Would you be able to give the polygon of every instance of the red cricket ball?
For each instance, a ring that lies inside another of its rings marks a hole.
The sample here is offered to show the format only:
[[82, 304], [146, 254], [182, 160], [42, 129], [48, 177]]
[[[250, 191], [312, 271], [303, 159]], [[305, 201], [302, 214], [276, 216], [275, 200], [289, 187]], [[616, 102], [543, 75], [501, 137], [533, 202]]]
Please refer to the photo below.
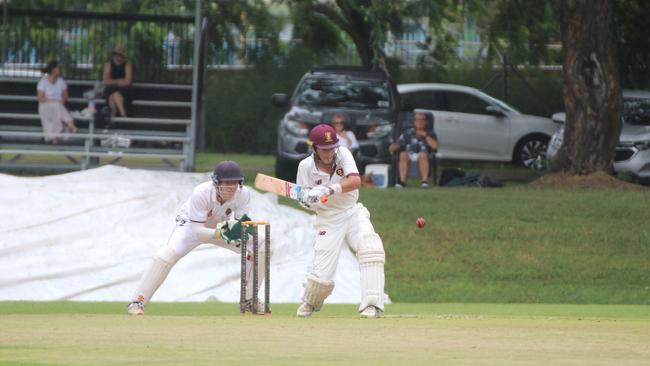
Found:
[[424, 218], [420, 217], [416, 219], [416, 226], [419, 228], [423, 228], [426, 224], [426, 220]]

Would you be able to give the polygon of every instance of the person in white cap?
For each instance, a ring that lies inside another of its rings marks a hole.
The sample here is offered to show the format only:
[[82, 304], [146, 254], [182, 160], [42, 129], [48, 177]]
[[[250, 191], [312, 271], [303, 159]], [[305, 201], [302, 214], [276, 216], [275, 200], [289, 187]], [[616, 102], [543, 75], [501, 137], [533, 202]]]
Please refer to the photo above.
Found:
[[[361, 302], [358, 309], [362, 318], [380, 318], [384, 310], [384, 273], [385, 253], [381, 239], [372, 226], [369, 211], [358, 200], [361, 179], [351, 152], [346, 147], [340, 147], [336, 132], [330, 125], [319, 124], [310, 131], [309, 140], [313, 151], [312, 155], [302, 160], [298, 167], [297, 184], [306, 188], [306, 194], [301, 195], [300, 204], [316, 213], [315, 229], [317, 233], [312, 268], [304, 284], [303, 302], [297, 310], [297, 317], [308, 317], [321, 309], [325, 300], [332, 292], [335, 286], [334, 279], [338, 260], [343, 246], [346, 242], [356, 254], [359, 264], [361, 284]], [[322, 203], [325, 196], [328, 198], [326, 203]]]

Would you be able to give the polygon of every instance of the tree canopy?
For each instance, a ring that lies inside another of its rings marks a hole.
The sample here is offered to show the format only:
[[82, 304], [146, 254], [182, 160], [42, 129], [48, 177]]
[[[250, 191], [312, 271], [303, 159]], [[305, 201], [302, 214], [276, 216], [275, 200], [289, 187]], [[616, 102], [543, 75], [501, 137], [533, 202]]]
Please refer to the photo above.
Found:
[[[443, 69], [454, 62], [455, 48], [465, 25], [471, 25], [478, 35], [485, 52], [480, 52], [478, 61], [490, 66], [501, 61], [502, 55], [507, 55], [512, 63], [532, 67], [548, 64], [563, 64], [564, 98], [567, 115], [565, 143], [570, 149], [559, 154], [564, 170], [578, 174], [607, 169], [611, 164], [620, 126], [620, 89], [625, 88], [648, 88], [650, 84], [650, 38], [647, 34], [647, 21], [650, 17], [650, 2], [643, 0], [548, 0], [540, 1], [518, 0], [401, 0], [391, 1], [369, 0], [257, 0], [230, 1], [226, 0], [203, 0], [203, 11], [209, 20], [211, 47], [219, 54], [238, 52], [239, 59], [249, 63], [267, 60], [271, 63], [282, 61], [283, 47], [290, 49], [299, 45], [318, 54], [338, 55], [352, 45], [358, 54], [360, 62], [365, 67], [386, 69], [387, 59], [385, 48], [391, 37], [399, 39], [411, 24], [425, 24], [427, 37], [421, 49], [428, 52], [427, 67], [434, 65]], [[25, 0], [9, 2], [11, 7], [153, 14], [194, 15], [195, 0], [117, 0], [108, 2], [97, 0]], [[293, 41], [286, 45], [281, 44], [278, 33], [286, 26], [287, 18], [293, 25]], [[280, 5], [288, 8], [289, 17], [279, 17], [272, 11]]]

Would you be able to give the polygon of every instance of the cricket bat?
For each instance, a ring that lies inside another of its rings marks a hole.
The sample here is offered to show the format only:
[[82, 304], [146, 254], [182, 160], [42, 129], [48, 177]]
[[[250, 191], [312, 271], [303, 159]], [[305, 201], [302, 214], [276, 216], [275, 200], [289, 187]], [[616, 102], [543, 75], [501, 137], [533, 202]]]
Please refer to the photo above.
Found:
[[[282, 196], [297, 200], [300, 198], [300, 194], [303, 189], [300, 185], [277, 178], [260, 173], [257, 173], [254, 184], [255, 188]], [[328, 196], [323, 196], [321, 199], [321, 203], [325, 204], [328, 200]]]

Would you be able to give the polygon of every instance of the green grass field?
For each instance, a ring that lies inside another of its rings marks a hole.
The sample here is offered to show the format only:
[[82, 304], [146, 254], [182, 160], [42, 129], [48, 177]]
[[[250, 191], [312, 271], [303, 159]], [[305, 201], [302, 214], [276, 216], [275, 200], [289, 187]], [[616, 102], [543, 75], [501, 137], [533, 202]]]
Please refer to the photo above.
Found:
[[[371, 220], [383, 240], [387, 254], [386, 271], [386, 291], [395, 302], [573, 303], [590, 304], [650, 304], [650, 227], [647, 223], [650, 189], [632, 190], [602, 189], [561, 189], [539, 188], [517, 182], [502, 188], [482, 189], [478, 188], [382, 189], [361, 189], [360, 200], [371, 211]], [[209, 170], [214, 163], [224, 159], [238, 160], [243, 167], [247, 181], [251, 182], [258, 171], [273, 173], [273, 156], [200, 154], [197, 166]], [[496, 171], [498, 164], [469, 165], [470, 170]], [[424, 229], [417, 229], [414, 221], [421, 216], [428, 221]], [[507, 166], [503, 168], [509, 174], [521, 174], [521, 168]], [[295, 201], [281, 199], [282, 203], [300, 208]]]
[[468, 365], [646, 365], [650, 355], [650, 315], [647, 306], [633, 305], [467, 304], [395, 304], [387, 306], [387, 316], [382, 319], [357, 319], [354, 305], [327, 305], [311, 319], [299, 319], [292, 316], [297, 304], [275, 304], [271, 316], [239, 316], [237, 304], [209, 303], [152, 303], [146, 316], [132, 317], [125, 315], [125, 303], [29, 302], [0, 302], [0, 365], [307, 365]]
[[[362, 190], [360, 199], [370, 210], [374, 224], [384, 241], [387, 252], [387, 291], [398, 302], [500, 302], [563, 303], [623, 303], [650, 304], [650, 228], [647, 224], [647, 209], [650, 203], [648, 191], [628, 192], [617, 190], [578, 190], [536, 189], [525, 186], [496, 189], [441, 189], [398, 191]], [[423, 229], [417, 229], [414, 223], [417, 216], [425, 217], [429, 224]]]
[[[471, 365], [648, 365], [650, 352], [650, 227], [647, 223], [650, 190], [584, 189], [547, 189], [516, 182], [497, 189], [437, 188], [427, 189], [361, 189], [360, 201], [370, 209], [372, 221], [386, 248], [386, 290], [394, 303], [387, 306], [385, 319], [358, 320], [355, 305], [328, 305], [312, 319], [298, 319], [292, 316], [298, 304], [272, 304], [274, 315], [266, 317], [240, 316], [236, 304], [208, 303], [155, 303], [155, 298], [144, 317], [127, 317], [124, 303], [36, 302], [0, 302], [0, 365], [200, 365], [204, 364], [277, 365]], [[226, 159], [239, 161], [250, 184], [256, 172], [273, 173], [273, 156], [198, 153], [196, 171], [210, 171], [216, 162]], [[428, 221], [424, 229], [417, 229], [414, 221], [421, 216]], [[504, 167], [508, 174], [521, 173], [517, 168]], [[281, 203], [299, 207], [295, 201], [280, 199]]]

